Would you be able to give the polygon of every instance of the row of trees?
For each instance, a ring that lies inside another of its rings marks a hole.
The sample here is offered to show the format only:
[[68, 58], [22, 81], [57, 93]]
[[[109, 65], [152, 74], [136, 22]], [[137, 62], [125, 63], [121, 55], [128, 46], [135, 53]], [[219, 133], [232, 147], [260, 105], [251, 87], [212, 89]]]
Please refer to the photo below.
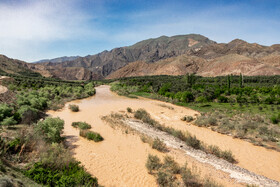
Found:
[[231, 75], [223, 77], [201, 77], [193, 75], [177, 76], [156, 76], [146, 77], [124, 78], [120, 79], [120, 86], [124, 88], [127, 87], [137, 87], [139, 92], [145, 92], [156, 93], [163, 96], [183, 102], [210, 102], [215, 101], [225, 103], [231, 102], [244, 103], [257, 103], [276, 104], [280, 104], [280, 87], [278, 83], [272, 84], [280, 80], [280, 76], [271, 76], [272, 81], [266, 84], [266, 80], [271, 80], [265, 77], [246, 77], [241, 74], [238, 76]]

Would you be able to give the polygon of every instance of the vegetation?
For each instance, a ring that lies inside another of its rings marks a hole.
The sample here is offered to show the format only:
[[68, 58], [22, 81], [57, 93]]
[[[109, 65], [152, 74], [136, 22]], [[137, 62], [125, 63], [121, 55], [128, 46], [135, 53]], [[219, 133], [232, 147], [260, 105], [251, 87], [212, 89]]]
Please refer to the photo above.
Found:
[[81, 130], [91, 129], [91, 125], [85, 122], [72, 122], [72, 126], [76, 128], [83, 129]]
[[148, 169], [149, 174], [151, 174], [155, 176], [158, 185], [163, 187], [168, 186], [205, 186], [218, 187], [222, 186], [220, 185], [208, 178], [204, 179], [203, 180], [195, 169], [192, 170], [187, 167], [187, 163], [182, 167], [180, 167], [178, 163], [174, 161], [174, 159], [173, 158], [169, 156], [165, 156], [163, 162], [156, 156], [149, 154], [147, 160], [146, 164], [146, 168]]
[[92, 140], [96, 142], [99, 142], [104, 140], [104, 138], [98, 133], [92, 131], [84, 130], [80, 130], [80, 136], [87, 138], [88, 140]]
[[[63, 107], [64, 103], [71, 100], [87, 97], [95, 94], [94, 85], [92, 82], [87, 83], [83, 82], [72, 82], [55, 79], [36, 76], [31, 77], [15, 75], [10, 75], [16, 80], [5, 83], [12, 92], [16, 94], [16, 99], [11, 103], [0, 103], [0, 175], [6, 176], [8, 181], [12, 181], [10, 185], [20, 186], [24, 184], [28, 186], [39, 186], [35, 182], [40, 184], [50, 186], [98, 186], [97, 179], [93, 177], [85, 171], [81, 164], [74, 159], [64, 145], [64, 139], [61, 135], [64, 125], [64, 121], [58, 118], [48, 118], [38, 121], [40, 118], [44, 118], [46, 109], [58, 109]], [[9, 176], [6, 172], [13, 173]], [[24, 172], [24, 176], [19, 174]], [[30, 181], [29, 178], [36, 182]], [[86, 127], [82, 124], [82, 128]], [[12, 176], [16, 176], [14, 180]]]
[[77, 105], [71, 104], [70, 103], [69, 108], [72, 112], [78, 112], [79, 110], [79, 106]]
[[131, 108], [129, 107], [127, 107], [127, 112], [132, 113], [133, 112]]
[[[151, 117], [149, 113], [143, 109], [137, 109], [134, 115], [135, 118], [139, 119], [157, 129], [168, 133], [184, 142], [189, 146], [195, 149], [199, 149], [207, 153], [212, 154], [213, 154], [219, 158], [221, 158], [233, 163], [237, 162], [233, 155], [231, 151], [228, 150], [224, 151], [220, 150], [220, 148], [216, 146], [214, 147], [219, 151], [213, 151], [212, 148], [214, 146], [208, 146], [207, 144], [196, 138], [197, 137], [192, 135], [188, 132], [183, 132], [179, 130], [177, 130], [171, 127], [167, 127], [163, 125], [162, 125], [153, 119]], [[162, 146], [158, 146], [160, 150], [161, 150]], [[154, 146], [154, 144], [151, 145]]]
[[[223, 77], [202, 77], [194, 75], [186, 75], [184, 76], [149, 76], [139, 77], [121, 78], [111, 84], [111, 90], [116, 92], [121, 95], [132, 96], [141, 96], [173, 103], [191, 108], [207, 114], [196, 121], [195, 124], [202, 126], [210, 126], [212, 129], [222, 133], [232, 134], [236, 137], [249, 139], [254, 143], [258, 145], [265, 145], [269, 147], [275, 147], [276, 144], [280, 146], [280, 139], [279, 135], [280, 127], [280, 76], [252, 76], [248, 77], [243, 75], [235, 76], [230, 75]], [[262, 118], [264, 122], [257, 122], [256, 125], [245, 125], [245, 121], [251, 124], [255, 123], [255, 118]], [[217, 116], [217, 111], [223, 114]], [[182, 121], [188, 118], [183, 116]], [[264, 134], [260, 129], [265, 129]]]
[[157, 150], [161, 152], [167, 152], [168, 150], [164, 142], [162, 142], [159, 138], [155, 138], [157, 139], [154, 139], [152, 144], [152, 148]]

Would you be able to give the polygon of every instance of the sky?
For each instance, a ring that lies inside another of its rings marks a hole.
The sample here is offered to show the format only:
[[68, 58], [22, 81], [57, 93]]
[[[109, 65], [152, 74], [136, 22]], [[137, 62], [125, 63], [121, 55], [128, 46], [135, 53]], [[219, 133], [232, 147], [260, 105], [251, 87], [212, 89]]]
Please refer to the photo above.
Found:
[[203, 35], [214, 41], [221, 43], [227, 43], [237, 38], [242, 39], [251, 43], [258, 43], [264, 45], [269, 45], [280, 43], [280, 0], [0, 0], [0, 53], [12, 58], [23, 60], [27, 62], [32, 62], [44, 59], [50, 59], [63, 56], [82, 56], [91, 55], [118, 47], [128, 46], [145, 39], [154, 38], [164, 35], [169, 36], [194, 33]]

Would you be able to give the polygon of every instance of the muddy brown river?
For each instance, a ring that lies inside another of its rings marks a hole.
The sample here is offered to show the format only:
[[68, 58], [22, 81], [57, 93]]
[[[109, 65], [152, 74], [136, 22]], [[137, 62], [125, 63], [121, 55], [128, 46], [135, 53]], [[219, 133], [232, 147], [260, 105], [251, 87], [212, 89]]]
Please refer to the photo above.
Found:
[[[230, 149], [233, 153], [238, 161], [237, 165], [250, 171], [274, 180], [280, 181], [280, 153], [276, 151], [253, 145], [251, 143], [214, 132], [209, 129], [190, 125], [180, 120], [181, 116], [198, 114], [196, 111], [186, 108], [158, 101], [143, 98], [135, 99], [128, 98], [116, 95], [110, 91], [109, 86], [100, 86], [96, 88], [96, 95], [89, 98], [70, 102], [60, 111], [49, 111], [48, 114], [55, 117], [57, 116], [65, 120], [65, 126], [64, 133], [67, 141], [76, 159], [81, 162], [90, 173], [98, 178], [100, 184], [106, 186], [156, 186], [156, 182], [153, 176], [149, 175], [145, 167], [146, 160], [149, 153], [163, 157], [163, 154], [150, 148], [149, 144], [144, 144], [136, 134], [126, 133], [120, 129], [114, 129], [100, 119], [103, 116], [108, 115], [112, 112], [125, 111], [128, 106], [135, 110], [142, 108], [146, 109], [151, 115], [155, 119], [161, 123], [182, 130], [187, 130], [206, 143], [219, 146], [222, 150]], [[178, 150], [171, 150], [168, 154], [172, 156], [182, 165], [186, 160], [191, 167], [197, 168], [203, 176], [214, 178], [218, 182], [227, 186], [241, 186], [232, 178], [228, 174], [218, 170], [206, 163], [201, 163], [190, 157], [183, 154]], [[70, 125], [75, 121], [84, 121], [92, 125], [92, 130], [98, 132], [104, 137], [104, 141], [97, 143], [79, 137], [79, 131]], [[80, 112], [75, 113], [70, 111], [67, 107], [71, 103], [79, 104]], [[173, 107], [173, 109], [161, 106], [163, 104]]]

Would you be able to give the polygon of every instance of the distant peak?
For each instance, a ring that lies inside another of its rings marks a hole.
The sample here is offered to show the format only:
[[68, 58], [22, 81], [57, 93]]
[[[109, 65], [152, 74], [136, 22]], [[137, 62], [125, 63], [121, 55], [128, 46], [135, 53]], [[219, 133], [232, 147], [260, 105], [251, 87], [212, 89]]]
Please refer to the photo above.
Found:
[[246, 41], [239, 39], [235, 39], [230, 42], [228, 43], [231, 44], [243, 44], [248, 43]]

